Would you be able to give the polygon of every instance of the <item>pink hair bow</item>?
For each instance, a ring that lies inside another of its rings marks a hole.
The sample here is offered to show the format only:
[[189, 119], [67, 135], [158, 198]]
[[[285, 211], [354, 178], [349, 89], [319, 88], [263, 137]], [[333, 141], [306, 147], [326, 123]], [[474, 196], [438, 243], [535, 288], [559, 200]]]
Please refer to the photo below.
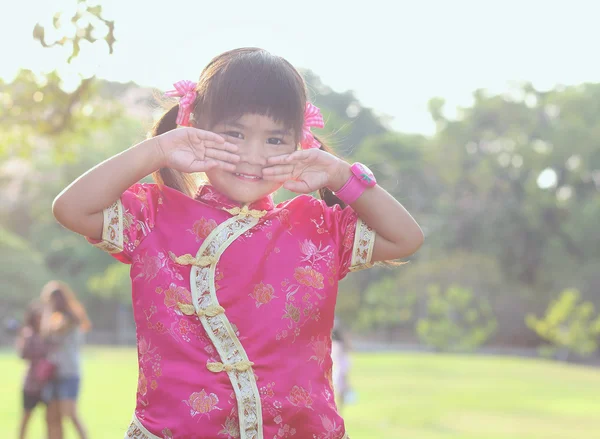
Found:
[[302, 149], [320, 148], [320, 144], [314, 137], [311, 131], [311, 127], [324, 128], [324, 122], [323, 117], [319, 108], [308, 102], [307, 102], [305, 107], [304, 120], [302, 131], [302, 136], [301, 145]]
[[175, 90], [166, 91], [165, 96], [172, 97], [179, 97], [179, 109], [176, 122], [181, 126], [189, 126], [189, 122], [195, 100], [197, 96], [196, 88], [198, 83], [188, 80], [182, 80], [174, 83]]

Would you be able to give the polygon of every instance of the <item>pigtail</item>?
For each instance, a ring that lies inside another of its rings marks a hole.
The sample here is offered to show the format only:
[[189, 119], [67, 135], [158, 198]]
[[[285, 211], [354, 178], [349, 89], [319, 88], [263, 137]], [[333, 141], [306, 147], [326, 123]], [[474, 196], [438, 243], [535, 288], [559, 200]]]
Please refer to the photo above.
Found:
[[[162, 168], [153, 173], [152, 177], [159, 186], [166, 186], [193, 197], [198, 187], [194, 178], [191, 174], [183, 173], [170, 168]], [[150, 133], [150, 137], [155, 137], [162, 134], [177, 128], [176, 120], [179, 109], [179, 105], [175, 104], [162, 115], [154, 125]]]
[[[337, 197], [330, 189], [326, 188], [320, 188], [319, 191], [319, 197], [325, 202], [327, 206], [332, 207], [338, 204], [342, 208], [346, 208], [346, 204]], [[314, 136], [316, 140], [320, 143], [320, 150], [327, 152], [333, 155], [336, 155], [334, 151], [316, 136]]]

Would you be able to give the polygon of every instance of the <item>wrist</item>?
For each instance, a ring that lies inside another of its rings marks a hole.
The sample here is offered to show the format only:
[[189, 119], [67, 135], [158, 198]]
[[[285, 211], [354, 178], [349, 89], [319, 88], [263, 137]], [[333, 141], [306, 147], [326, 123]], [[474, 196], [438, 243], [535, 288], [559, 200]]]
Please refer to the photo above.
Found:
[[146, 160], [143, 161], [150, 166], [149, 174], [162, 168], [167, 167], [168, 163], [165, 152], [162, 146], [160, 141], [159, 136], [155, 136], [136, 146], [141, 148]]
[[334, 171], [331, 175], [327, 185], [327, 188], [334, 192], [339, 191], [348, 181], [352, 175], [351, 169], [351, 165], [343, 160], [339, 159], [337, 166]]

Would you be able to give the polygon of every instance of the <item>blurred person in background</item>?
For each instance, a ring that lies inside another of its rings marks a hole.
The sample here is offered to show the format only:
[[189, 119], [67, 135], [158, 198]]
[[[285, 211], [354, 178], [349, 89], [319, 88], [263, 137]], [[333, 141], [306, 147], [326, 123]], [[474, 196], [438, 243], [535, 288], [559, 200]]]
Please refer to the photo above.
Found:
[[42, 336], [41, 331], [42, 307], [38, 301], [32, 301], [25, 312], [24, 323], [18, 334], [16, 347], [22, 359], [27, 360], [29, 364], [23, 384], [22, 394], [23, 400], [23, 412], [20, 424], [19, 435], [19, 439], [25, 439], [27, 428], [33, 411], [41, 400], [41, 396], [42, 390], [52, 372], [52, 366], [47, 363], [48, 345]]
[[42, 333], [51, 343], [49, 359], [55, 366], [54, 378], [45, 386], [42, 395], [48, 406], [47, 412], [48, 432], [49, 439], [63, 439], [62, 419], [67, 418], [71, 420], [78, 434], [81, 439], [87, 439], [86, 430], [79, 417], [77, 410], [77, 401], [79, 394], [81, 378], [81, 349], [84, 339], [84, 333], [90, 329], [91, 325], [84, 307], [77, 299], [73, 291], [64, 283], [57, 281], [51, 281], [42, 289], [41, 298], [43, 304], [42, 327]]
[[342, 327], [337, 318], [334, 323], [334, 327], [332, 333], [332, 362], [333, 360], [332, 376], [337, 405], [339, 410], [342, 411], [345, 405], [353, 401], [353, 393], [349, 381], [349, 375], [351, 367], [350, 352], [350, 344], [348, 334]]

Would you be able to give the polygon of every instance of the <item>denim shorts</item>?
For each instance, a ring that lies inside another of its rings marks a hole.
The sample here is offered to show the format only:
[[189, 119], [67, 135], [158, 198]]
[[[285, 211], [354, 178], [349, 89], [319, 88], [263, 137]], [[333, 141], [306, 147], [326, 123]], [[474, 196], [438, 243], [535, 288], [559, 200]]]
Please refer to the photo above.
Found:
[[42, 391], [42, 399], [47, 402], [55, 400], [77, 400], [79, 393], [80, 381], [80, 377], [59, 377], [49, 382]]

